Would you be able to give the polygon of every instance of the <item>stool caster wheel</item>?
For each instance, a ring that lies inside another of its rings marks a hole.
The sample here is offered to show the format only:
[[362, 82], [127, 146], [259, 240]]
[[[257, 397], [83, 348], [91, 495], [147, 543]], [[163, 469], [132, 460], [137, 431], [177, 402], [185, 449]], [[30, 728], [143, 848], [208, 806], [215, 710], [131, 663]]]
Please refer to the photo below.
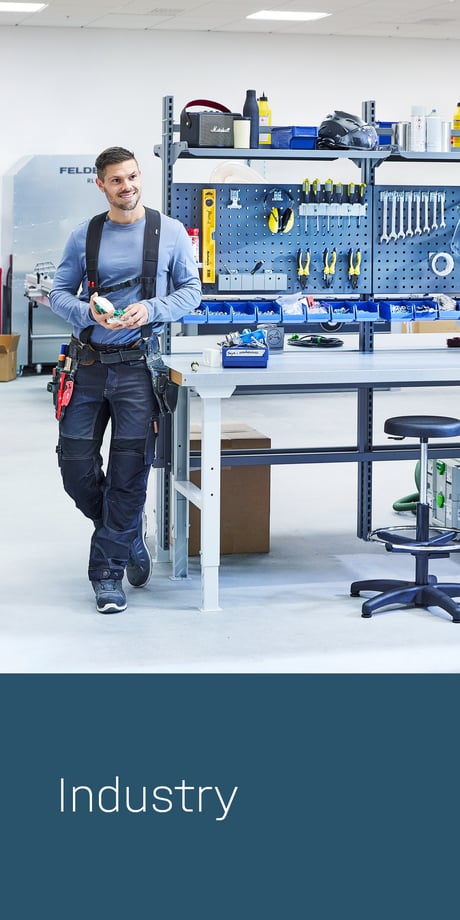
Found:
[[364, 611], [361, 615], [362, 618], [372, 618], [372, 614], [370, 613], [364, 613]]

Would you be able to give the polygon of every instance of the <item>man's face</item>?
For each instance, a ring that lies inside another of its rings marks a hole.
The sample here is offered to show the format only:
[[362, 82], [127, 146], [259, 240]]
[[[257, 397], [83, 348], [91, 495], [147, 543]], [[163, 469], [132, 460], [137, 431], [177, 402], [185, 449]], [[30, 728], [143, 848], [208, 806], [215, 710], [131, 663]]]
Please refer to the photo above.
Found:
[[107, 166], [103, 180], [96, 178], [96, 183], [101, 190], [105, 193], [107, 200], [111, 208], [123, 211], [133, 211], [137, 206], [141, 196], [141, 183], [140, 172], [136, 160], [130, 159], [123, 162]]

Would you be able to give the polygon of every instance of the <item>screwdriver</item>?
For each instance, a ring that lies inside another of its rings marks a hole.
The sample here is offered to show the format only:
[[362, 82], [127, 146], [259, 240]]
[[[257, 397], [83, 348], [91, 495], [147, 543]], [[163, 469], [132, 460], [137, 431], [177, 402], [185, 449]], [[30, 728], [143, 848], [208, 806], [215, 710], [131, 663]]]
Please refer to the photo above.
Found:
[[[321, 184], [319, 179], [314, 179], [312, 186], [312, 201], [318, 204], [320, 200], [320, 196]], [[316, 212], [316, 222], [317, 232], [319, 232], [319, 215], [317, 210]]]
[[[333, 184], [332, 179], [327, 179], [325, 183], [325, 199], [326, 203], [330, 206], [332, 202]], [[330, 208], [328, 208], [327, 219], [327, 229], [329, 233], [330, 227]]]
[[[358, 193], [358, 203], [363, 206], [366, 190], [366, 185], [363, 181], [359, 186]], [[358, 226], [360, 225], [361, 215], [360, 213], [358, 216]]]
[[[337, 183], [334, 188], [334, 199], [337, 204], [342, 205], [343, 201], [343, 183]], [[338, 226], [342, 227], [342, 219], [341, 214], [338, 218]]]
[[[310, 189], [310, 183], [309, 179], [304, 179], [303, 184], [303, 200], [305, 203], [309, 203]], [[307, 233], [308, 227], [308, 215], [306, 212], [305, 217], [305, 230]]]
[[[348, 183], [348, 202], [351, 206], [355, 200], [355, 194], [356, 188], [355, 183]], [[349, 209], [348, 214], [348, 228], [351, 224], [351, 209]]]

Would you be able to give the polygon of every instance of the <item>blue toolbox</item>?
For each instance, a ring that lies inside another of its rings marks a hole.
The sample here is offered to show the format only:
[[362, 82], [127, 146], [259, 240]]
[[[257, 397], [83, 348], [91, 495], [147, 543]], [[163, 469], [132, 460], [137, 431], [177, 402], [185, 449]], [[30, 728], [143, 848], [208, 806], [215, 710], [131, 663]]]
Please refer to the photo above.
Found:
[[263, 344], [259, 346], [250, 346], [240, 345], [222, 346], [222, 367], [267, 367], [270, 347]]

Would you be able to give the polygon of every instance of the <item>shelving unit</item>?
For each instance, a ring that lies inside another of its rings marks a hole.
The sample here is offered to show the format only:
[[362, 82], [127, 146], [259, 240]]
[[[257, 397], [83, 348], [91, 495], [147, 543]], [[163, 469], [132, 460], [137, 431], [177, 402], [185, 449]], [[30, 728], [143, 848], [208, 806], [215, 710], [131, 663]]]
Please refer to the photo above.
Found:
[[[392, 321], [391, 307], [385, 306], [384, 317], [380, 312], [379, 301], [398, 297], [405, 300], [404, 279], [393, 272], [392, 281], [399, 289], [395, 291], [388, 289], [385, 277], [385, 266], [395, 263], [402, 248], [402, 241], [396, 244], [396, 239], [386, 246], [381, 243], [382, 208], [375, 180], [376, 169], [385, 163], [460, 163], [460, 150], [438, 154], [397, 151], [390, 147], [373, 151], [327, 150], [242, 149], [226, 148], [189, 148], [186, 143], [177, 140], [179, 125], [174, 122], [173, 96], [166, 96], [163, 100], [162, 143], [154, 147], [154, 153], [162, 160], [162, 206], [165, 213], [182, 220], [186, 226], [198, 226], [198, 212], [188, 203], [181, 212], [182, 202], [173, 201], [173, 170], [178, 159], [199, 160], [244, 160], [249, 164], [254, 161], [283, 161], [324, 162], [345, 159], [353, 163], [360, 171], [360, 183], [365, 184], [367, 197], [366, 226], [361, 228], [361, 235], [341, 235], [342, 253], [348, 246], [365, 245], [368, 265], [365, 276], [355, 297], [350, 297], [350, 292], [342, 290], [340, 294], [323, 290], [323, 300], [345, 300], [351, 303], [359, 330], [359, 351], [370, 352], [374, 350], [374, 327], [380, 319]], [[421, 242], [422, 232], [414, 238], [408, 234], [412, 277], [412, 298], [421, 302], [427, 299], [428, 291], [424, 290], [425, 275], [415, 261], [425, 259], [431, 245], [440, 241], [442, 234], [429, 231]], [[357, 397], [358, 439], [357, 450], [362, 456], [369, 457], [372, 451], [373, 407], [373, 389], [371, 385], [360, 387]], [[366, 459], [358, 462], [358, 535], [364, 538], [371, 528], [372, 461]], [[231, 306], [239, 301], [250, 302], [261, 293], [233, 292], [231, 297], [207, 285], [204, 303], [222, 295]], [[449, 201], [450, 230], [460, 203], [460, 191], [454, 186]], [[363, 102], [362, 111], [363, 119], [368, 123], [375, 123], [375, 102]], [[438, 281], [436, 291], [452, 292], [454, 286], [460, 287], [460, 275], [458, 285], [455, 277], [448, 282]], [[251, 194], [258, 196], [259, 207], [263, 196], [263, 190], [252, 187]], [[247, 241], [240, 227], [238, 242], [243, 248]], [[298, 208], [298, 190], [289, 187]], [[165, 340], [165, 352], [170, 353], [171, 341], [167, 336]], [[373, 306], [360, 312], [360, 303]], [[187, 192], [197, 190], [198, 186], [192, 183]], [[169, 507], [169, 495], [164, 504]], [[375, 288], [378, 283], [378, 294], [376, 298]]]

